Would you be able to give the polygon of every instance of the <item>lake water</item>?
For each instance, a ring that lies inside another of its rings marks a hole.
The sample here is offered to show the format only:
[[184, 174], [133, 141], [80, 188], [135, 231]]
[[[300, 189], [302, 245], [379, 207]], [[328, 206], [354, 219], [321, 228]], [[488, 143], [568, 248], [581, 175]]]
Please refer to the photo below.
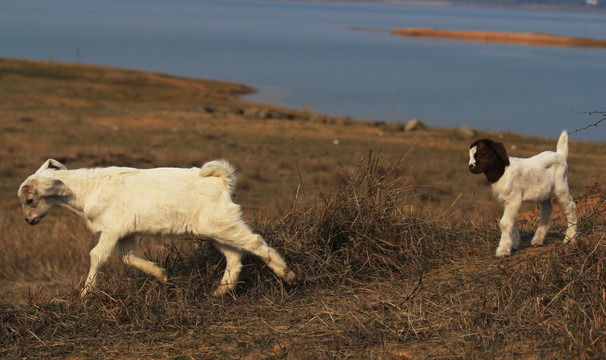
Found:
[[[0, 56], [7, 57], [74, 62], [79, 58], [83, 63], [114, 66], [186, 76], [240, 82], [260, 90], [248, 99], [339, 116], [349, 116], [363, 120], [402, 121], [415, 117], [433, 126], [454, 127], [462, 124], [481, 129], [502, 130], [556, 138], [563, 128], [574, 130], [598, 121], [600, 117], [581, 114], [574, 111], [606, 111], [606, 49], [586, 49], [479, 43], [398, 37], [385, 32], [351, 31], [351, 27], [390, 29], [407, 27], [532, 32], [606, 39], [606, 14], [493, 9], [482, 8], [276, 2], [232, 0], [4, 0], [0, 4]], [[572, 139], [606, 141], [606, 122], [595, 128], [570, 135]]]

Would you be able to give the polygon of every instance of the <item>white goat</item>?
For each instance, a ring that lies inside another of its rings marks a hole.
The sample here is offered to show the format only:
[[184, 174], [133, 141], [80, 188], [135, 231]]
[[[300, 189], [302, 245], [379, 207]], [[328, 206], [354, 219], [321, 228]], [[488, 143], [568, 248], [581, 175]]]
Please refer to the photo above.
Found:
[[90, 270], [82, 291], [82, 297], [95, 286], [98, 267], [105, 263], [117, 244], [119, 258], [126, 264], [131, 265], [165, 282], [167, 278], [166, 270], [154, 263], [137, 256], [137, 236], [149, 234], [179, 236], [203, 236], [212, 239], [212, 243], [226, 258], [226, 269], [220, 285], [213, 295], [222, 295], [235, 287], [241, 268], [241, 260], [244, 250], [257, 255], [280, 277], [289, 284], [294, 284], [296, 275], [287, 267], [283, 258], [258, 235], [253, 233], [243, 221], [240, 206], [231, 201], [236, 181], [235, 170], [227, 161], [221, 160], [208, 162], [201, 168], [182, 169], [174, 168], [139, 169], [119, 167], [69, 170], [56, 160], [49, 159], [32, 175], [23, 182], [18, 191], [26, 221], [31, 225], [37, 224], [55, 206], [65, 208], [83, 218], [91, 231], [100, 235], [98, 243], [90, 253]]
[[475, 174], [484, 173], [491, 186], [494, 195], [504, 207], [504, 213], [501, 219], [500, 224], [502, 234], [499, 245], [496, 251], [496, 256], [507, 256], [511, 254], [511, 250], [519, 247], [520, 239], [517, 218], [522, 202], [537, 202], [540, 210], [540, 222], [531, 242], [532, 245], [542, 245], [551, 221], [553, 207], [551, 199], [555, 196], [567, 221], [567, 229], [564, 242], [575, 241], [577, 234], [577, 228], [576, 205], [569, 191], [567, 179], [568, 136], [567, 132], [563, 130], [557, 144], [557, 152], [546, 151], [530, 158], [522, 158], [508, 157], [504, 147], [501, 143], [486, 139], [480, 139], [471, 144], [469, 152], [470, 157], [469, 164], [470, 171]]

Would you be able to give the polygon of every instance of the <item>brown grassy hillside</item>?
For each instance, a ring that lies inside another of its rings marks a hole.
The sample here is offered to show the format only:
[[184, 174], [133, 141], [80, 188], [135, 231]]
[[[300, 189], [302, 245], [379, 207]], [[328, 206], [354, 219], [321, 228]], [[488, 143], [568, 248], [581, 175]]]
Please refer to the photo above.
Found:
[[[581, 238], [579, 246], [561, 246], [565, 223], [556, 219], [544, 247], [528, 247], [537, 219], [532, 205], [521, 218], [522, 248], [506, 260], [493, 257], [499, 235], [497, 221], [500, 211], [483, 177], [470, 175], [466, 165], [469, 140], [450, 128], [403, 133], [400, 125], [373, 124], [247, 102], [236, 97], [252, 90], [244, 86], [99, 67], [0, 59], [0, 200], [0, 292], [0, 356], [4, 358], [367, 358], [600, 358], [606, 356], [606, 280], [603, 267], [606, 255], [603, 176], [606, 165], [606, 143], [570, 142], [570, 186], [579, 206]], [[298, 286], [287, 287], [255, 258], [247, 256], [240, 285], [228, 298], [209, 297], [222, 275], [223, 259], [202, 239], [191, 241], [142, 238], [142, 253], [168, 268], [170, 280], [164, 285], [115, 261], [103, 269], [99, 290], [86, 300], [78, 297], [79, 282], [88, 271], [88, 253], [96, 241], [77, 217], [57, 209], [35, 228], [24, 223], [16, 195], [19, 184], [51, 156], [71, 168], [113, 165], [144, 167], [167, 166], [196, 166], [220, 156], [232, 161], [239, 170], [240, 181], [236, 196], [250, 224], [281, 252], [301, 277]], [[555, 147], [555, 140], [509, 134], [480, 132], [478, 136], [502, 140], [513, 156], [526, 156]]]

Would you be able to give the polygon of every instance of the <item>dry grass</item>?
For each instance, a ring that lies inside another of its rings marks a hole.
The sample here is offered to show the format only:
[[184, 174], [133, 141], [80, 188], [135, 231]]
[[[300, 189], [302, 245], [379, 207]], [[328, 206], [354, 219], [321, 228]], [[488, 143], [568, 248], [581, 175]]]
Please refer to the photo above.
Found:
[[[582, 240], [578, 246], [562, 246], [564, 222], [556, 220], [543, 248], [528, 247], [537, 216], [521, 216], [522, 249], [506, 260], [492, 257], [499, 233], [495, 220], [500, 211], [482, 178], [470, 175], [465, 167], [468, 139], [460, 139], [453, 130], [435, 129], [419, 133], [404, 133], [339, 119], [309, 120], [308, 114], [294, 112], [295, 119], [247, 119], [236, 110], [253, 106], [231, 97], [234, 89], [181, 79], [116, 70], [12, 61], [0, 62], [0, 90], [21, 96], [0, 97], [0, 134], [6, 146], [0, 148], [0, 197], [2, 201], [0, 244], [0, 356], [4, 358], [390, 358], [605, 358], [606, 280], [603, 267], [606, 254], [605, 192], [602, 182], [606, 144], [571, 142], [571, 187], [578, 202]], [[209, 297], [221, 277], [224, 261], [203, 239], [189, 241], [142, 238], [142, 249], [147, 257], [168, 267], [170, 281], [164, 285], [115, 261], [104, 269], [98, 291], [85, 300], [78, 298], [79, 281], [88, 271], [88, 253], [97, 239], [72, 215], [57, 210], [35, 228], [23, 222], [15, 195], [17, 185], [49, 156], [62, 159], [70, 167], [116, 164], [134, 166], [192, 166], [222, 155], [238, 165], [241, 180], [236, 200], [243, 205], [250, 224], [281, 252], [300, 275], [300, 284], [288, 288], [257, 258], [247, 257], [237, 292], [221, 299]], [[517, 145], [515, 155], [524, 156], [555, 147], [555, 140], [522, 137], [514, 134], [483, 134]], [[80, 105], [95, 100], [104, 86], [121, 88], [120, 95], [103, 103]], [[144, 79], [155, 86], [142, 86], [131, 79]], [[210, 114], [202, 106], [218, 109]]]
[[[31, 357], [100, 356], [112, 358], [191, 356], [195, 358], [252, 357], [303, 358], [328, 357], [468, 357], [543, 358], [604, 357], [606, 281], [603, 270], [606, 249], [604, 213], [605, 192], [598, 193], [599, 201], [581, 217], [581, 230], [587, 235], [578, 247], [560, 245], [559, 235], [547, 247], [521, 250], [506, 261], [492, 259], [491, 239], [499, 234], [493, 227], [468, 223], [448, 224], [407, 215], [403, 206], [410, 198], [411, 188], [399, 177], [393, 176], [396, 165], [382, 163], [380, 157], [370, 157], [365, 165], [345, 178], [344, 183], [309, 207], [295, 208], [281, 219], [256, 224], [257, 230], [265, 234], [302, 276], [300, 285], [287, 289], [259, 260], [247, 257], [241, 285], [235, 294], [220, 300], [208, 296], [219, 279], [223, 259], [204, 242], [188, 253], [169, 245], [161, 257], [150, 257], [168, 266], [171, 281], [164, 285], [130, 271], [123, 277], [107, 274], [99, 290], [85, 300], [79, 299], [76, 287], [54, 297], [43, 291], [32, 293], [26, 306], [2, 303], [1, 355], [13, 358]], [[558, 224], [554, 232], [563, 232], [563, 226]], [[525, 234], [526, 247], [531, 235]]]

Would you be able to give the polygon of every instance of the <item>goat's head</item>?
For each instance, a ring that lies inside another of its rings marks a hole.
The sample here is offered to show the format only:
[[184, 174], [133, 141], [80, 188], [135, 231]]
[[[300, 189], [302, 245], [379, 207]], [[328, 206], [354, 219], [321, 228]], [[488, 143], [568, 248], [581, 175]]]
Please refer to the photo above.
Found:
[[18, 191], [18, 196], [21, 202], [24, 216], [27, 223], [31, 225], [37, 224], [45, 217], [52, 207], [56, 205], [60, 198], [72, 195], [71, 190], [60, 180], [52, 177], [50, 172], [56, 170], [67, 170], [67, 168], [56, 160], [49, 159], [32, 175], [25, 180], [21, 185]]
[[470, 157], [468, 166], [470, 171], [475, 174], [484, 173], [489, 182], [492, 183], [496, 182], [503, 174], [506, 166], [510, 164], [505, 148], [502, 143], [493, 141], [489, 139], [482, 139], [474, 141], [470, 146], [469, 153]]

